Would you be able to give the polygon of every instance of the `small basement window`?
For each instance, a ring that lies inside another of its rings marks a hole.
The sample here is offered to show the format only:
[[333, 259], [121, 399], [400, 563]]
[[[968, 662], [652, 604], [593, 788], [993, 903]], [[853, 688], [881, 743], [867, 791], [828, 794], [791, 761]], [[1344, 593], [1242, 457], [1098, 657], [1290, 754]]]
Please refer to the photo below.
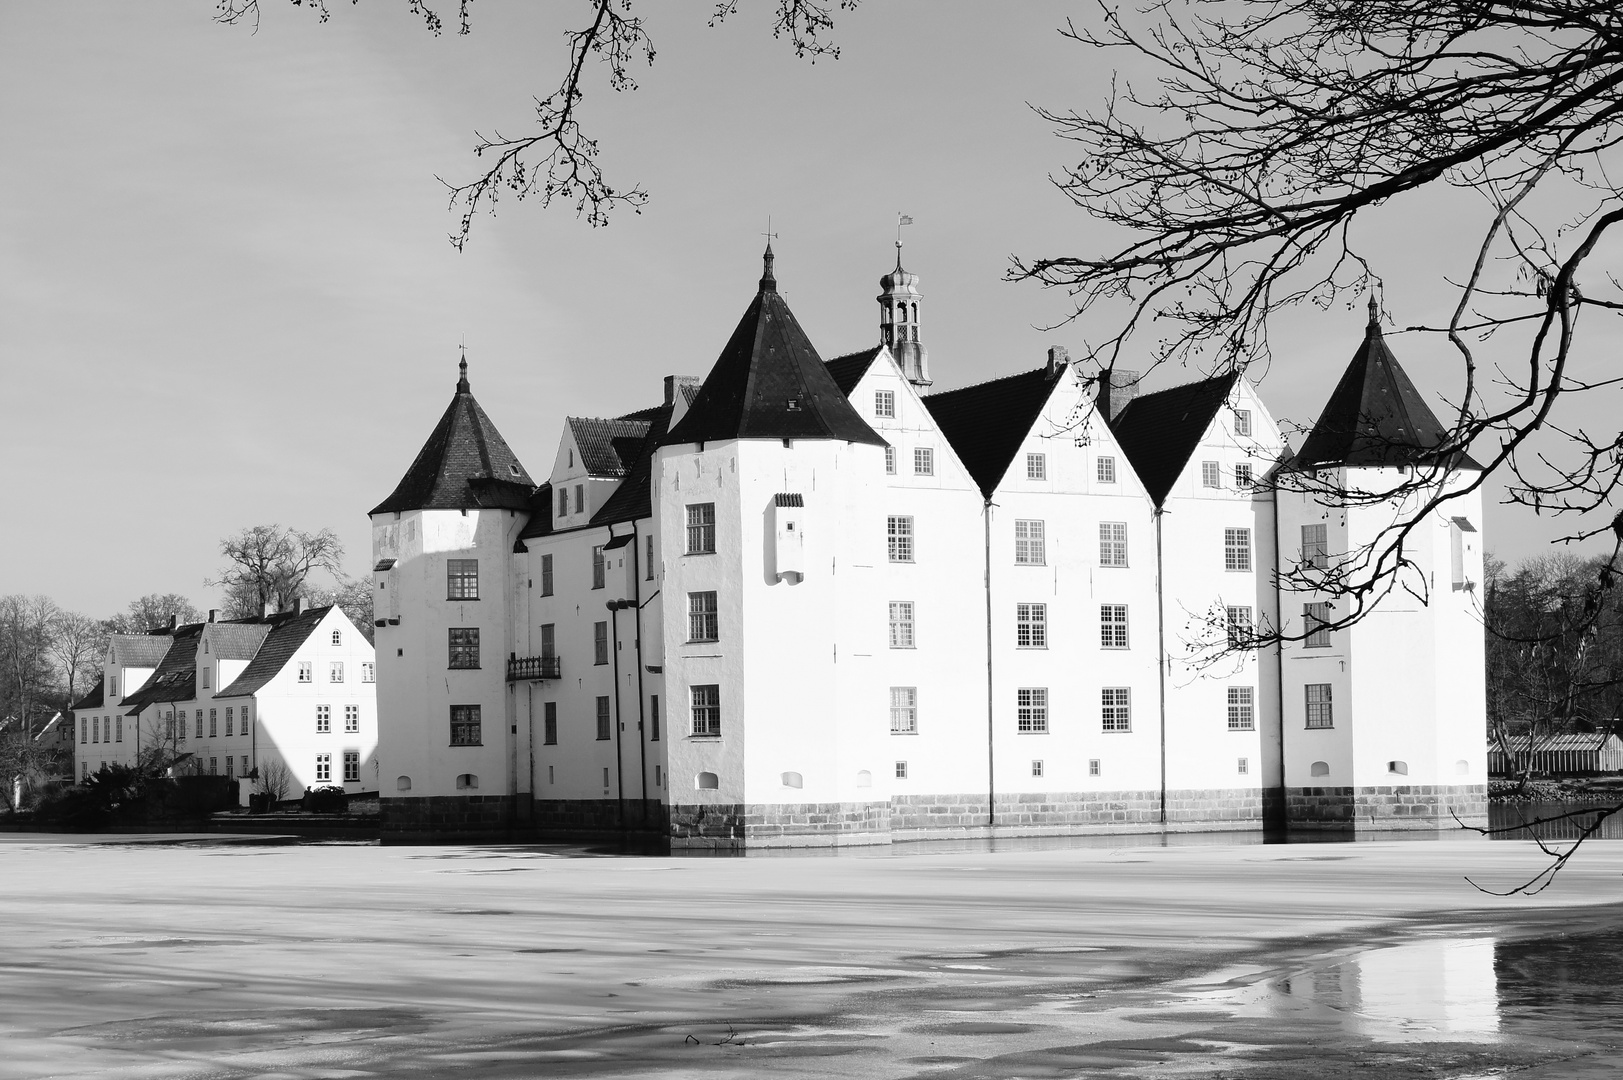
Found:
[[477, 775], [469, 773], [470, 774], [458, 774], [456, 782], [456, 786], [458, 790], [474, 789], [478, 789], [479, 783]]
[[1388, 769], [1389, 773], [1401, 775], [1407, 775], [1409, 770], [1406, 761], [1394, 760], [1388, 762]]
[[695, 788], [701, 790], [714, 790], [719, 788], [718, 776], [712, 772], [700, 772], [695, 779]]
[[1314, 761], [1310, 767], [1310, 776], [1327, 776], [1330, 772], [1328, 762], [1320, 761]]
[[405, 775], [397, 776], [396, 786], [398, 791], [410, 791], [412, 786], [411, 778]]
[[803, 779], [802, 774], [796, 771], [786, 771], [781, 774], [781, 782], [784, 787], [799, 789], [803, 787]]

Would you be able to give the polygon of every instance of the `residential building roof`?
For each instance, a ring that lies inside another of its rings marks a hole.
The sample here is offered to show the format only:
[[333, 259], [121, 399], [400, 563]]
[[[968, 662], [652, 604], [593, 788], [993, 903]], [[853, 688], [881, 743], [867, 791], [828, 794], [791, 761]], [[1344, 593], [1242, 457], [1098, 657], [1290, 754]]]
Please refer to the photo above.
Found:
[[160, 663], [172, 644], [172, 638], [167, 633], [162, 635], [147, 634], [143, 635], [116, 635], [111, 638], [113, 665], [127, 667], [155, 667]]
[[78, 700], [69, 706], [69, 712], [95, 709], [103, 707], [105, 699], [104, 697], [105, 679], [98, 679], [94, 687]]
[[771, 247], [767, 248], [758, 291], [682, 419], [664, 436], [661, 446], [728, 439], [771, 438], [830, 439], [884, 445], [884, 440], [860, 417], [840, 389], [776, 288]]
[[996, 489], [1067, 367], [1044, 367], [963, 388], [927, 395], [922, 400], [958, 456], [987, 497]]
[[219, 659], [236, 660], [252, 660], [272, 627], [262, 619], [206, 624], [205, 633], [208, 639], [211, 655]]
[[632, 465], [621, 484], [592, 517], [591, 524], [601, 525], [634, 520], [652, 516], [652, 476], [655, 451], [664, 435], [673, 410], [671, 406], [661, 406], [658, 413], [651, 421], [646, 435], [637, 451], [631, 457]]
[[330, 605], [306, 610], [297, 613], [285, 612], [273, 617], [274, 625], [251, 661], [229, 686], [215, 694], [217, 698], [250, 696], [280, 673], [298, 649], [332, 608]]
[[826, 368], [843, 394], [849, 396], [883, 350], [885, 346], [879, 345], [866, 350], [844, 355], [826, 362]]
[[460, 365], [461, 373], [453, 399], [394, 492], [369, 513], [396, 512], [421, 509], [524, 508], [535, 485], [519, 461], [471, 393], [465, 358]]
[[1230, 373], [1135, 397], [1111, 420], [1111, 430], [1154, 503], [1160, 506], [1183, 471], [1218, 411], [1223, 407], [1240, 375]]
[[554, 489], [553, 484], [549, 481], [543, 483], [532, 496], [528, 505], [526, 523], [515, 543], [515, 551], [524, 550], [518, 546], [524, 539], [551, 534], [552, 530], [552, 497]]
[[573, 436], [583, 466], [591, 477], [613, 478], [625, 475], [647, 436], [650, 418], [629, 419], [625, 418], [613, 419], [570, 417], [566, 421]]
[[[1533, 737], [1528, 733], [1508, 735], [1507, 740], [1512, 751], [1526, 753], [1530, 737], [1536, 752], [1604, 751], [1611, 752], [1623, 751], [1623, 739], [1612, 733], [1582, 732]], [[1501, 751], [1501, 747], [1497, 739], [1489, 737], [1487, 746], [1490, 752]]]
[[[1317, 421], [1288, 467], [1301, 471], [1327, 465], [1400, 466], [1438, 461], [1437, 449], [1446, 442], [1447, 433], [1385, 343], [1379, 323], [1378, 310], [1372, 297], [1366, 335]], [[1455, 452], [1452, 463], [1481, 468], [1464, 453]]]
[[137, 691], [124, 697], [120, 705], [131, 715], [137, 715], [149, 705], [160, 702], [191, 700], [195, 695], [195, 658], [203, 623], [180, 626], [174, 632], [169, 649], [153, 674]]

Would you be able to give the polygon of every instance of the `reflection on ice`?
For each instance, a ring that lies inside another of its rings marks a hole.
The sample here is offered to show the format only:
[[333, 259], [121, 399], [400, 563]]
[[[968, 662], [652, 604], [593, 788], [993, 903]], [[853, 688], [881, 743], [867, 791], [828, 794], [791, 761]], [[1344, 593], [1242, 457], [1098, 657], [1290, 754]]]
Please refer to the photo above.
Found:
[[1367, 951], [1339, 964], [1294, 975], [1273, 984], [1274, 1004], [1282, 1019], [1305, 1010], [1339, 1012], [1344, 1028], [1383, 1042], [1448, 1041], [1478, 1041], [1499, 1034], [1499, 1001], [1495, 970], [1495, 940], [1485, 937], [1422, 941]]

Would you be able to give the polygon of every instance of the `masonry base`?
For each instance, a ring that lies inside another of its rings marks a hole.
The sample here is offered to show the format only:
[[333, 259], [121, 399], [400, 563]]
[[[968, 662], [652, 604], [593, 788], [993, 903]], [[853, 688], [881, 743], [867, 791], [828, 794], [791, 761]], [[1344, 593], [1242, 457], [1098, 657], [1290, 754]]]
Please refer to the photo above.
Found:
[[1292, 787], [1284, 790], [1289, 829], [1364, 832], [1433, 830], [1488, 825], [1487, 785], [1403, 785], [1356, 787]]

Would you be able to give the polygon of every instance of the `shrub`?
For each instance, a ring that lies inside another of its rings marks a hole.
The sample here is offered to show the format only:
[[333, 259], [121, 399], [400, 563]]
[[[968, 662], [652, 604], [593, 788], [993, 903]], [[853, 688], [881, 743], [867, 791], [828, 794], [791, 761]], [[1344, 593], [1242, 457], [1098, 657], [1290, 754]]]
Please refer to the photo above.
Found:
[[307, 789], [302, 801], [302, 807], [307, 813], [347, 814], [347, 795], [343, 788], [329, 785], [313, 789]]

